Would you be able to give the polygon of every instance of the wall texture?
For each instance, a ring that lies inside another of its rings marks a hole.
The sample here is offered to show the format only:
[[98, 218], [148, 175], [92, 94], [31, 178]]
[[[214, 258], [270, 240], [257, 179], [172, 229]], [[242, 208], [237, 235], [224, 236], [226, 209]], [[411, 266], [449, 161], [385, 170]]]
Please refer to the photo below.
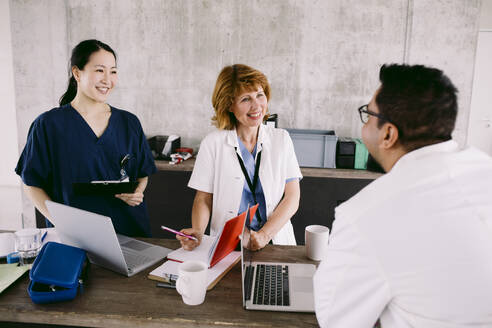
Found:
[[0, 162], [0, 186], [6, 186], [19, 187], [19, 180], [13, 170], [17, 160], [18, 154], [18, 147], [15, 136], [18, 134], [16, 120], [13, 62], [11, 40], [9, 2], [4, 1], [0, 1], [0, 104], [2, 112], [2, 118], [0, 121], [0, 148], [2, 151], [2, 159]]
[[492, 30], [492, 0], [482, 0], [481, 12], [480, 19], [480, 29], [483, 29]]
[[216, 77], [223, 66], [235, 63], [245, 63], [264, 71], [272, 86], [271, 112], [279, 113], [279, 127], [296, 128], [333, 129], [341, 136], [360, 136], [361, 125], [356, 109], [369, 101], [378, 84], [378, 69], [383, 63], [398, 62], [420, 63], [439, 67], [447, 73], [460, 90], [460, 110], [455, 138], [464, 144], [468, 120], [475, 49], [479, 22], [480, 0], [320, 0], [273, 0], [269, 1], [237, 0], [149, 0], [143, 1], [121, 0], [11, 0], [10, 4], [19, 143], [19, 149], [24, 146], [29, 125], [37, 115], [55, 106], [67, 83], [68, 62], [71, 48], [83, 39], [96, 38], [108, 43], [117, 51], [120, 83], [109, 100], [112, 105], [131, 111], [139, 117], [147, 135], [164, 134], [179, 134], [183, 145], [197, 147], [201, 139], [214, 128], [210, 123], [212, 109], [210, 100]]
[[210, 99], [217, 74], [225, 64], [245, 63], [264, 71], [274, 88], [269, 109], [279, 114], [281, 127], [334, 129], [341, 136], [359, 136], [360, 125], [355, 108], [367, 102], [378, 83], [377, 74], [380, 64], [391, 62], [425, 63], [444, 69], [460, 89], [460, 115], [455, 136], [462, 142], [467, 122], [480, 4], [479, 0], [393, 0], [267, 1], [205, 1], [185, 0], [180, 1], [82, 0], [17, 0], [11, 2], [12, 29], [19, 135], [19, 147], [23, 146], [30, 123], [38, 114], [55, 106], [66, 85], [70, 49], [85, 38], [98, 38], [110, 44], [118, 53], [120, 83], [110, 99], [111, 104], [138, 114], [148, 135], [173, 133], [181, 135], [183, 144], [194, 146], [213, 128], [210, 124], [212, 113]]
[[2, 114], [2, 118], [0, 121], [0, 147], [1, 151], [0, 170], [0, 230], [16, 230], [22, 228], [22, 207], [20, 181], [13, 169], [16, 164], [18, 156], [17, 127], [15, 100], [13, 63], [12, 52], [10, 18], [9, 1], [0, 1], [0, 106]]

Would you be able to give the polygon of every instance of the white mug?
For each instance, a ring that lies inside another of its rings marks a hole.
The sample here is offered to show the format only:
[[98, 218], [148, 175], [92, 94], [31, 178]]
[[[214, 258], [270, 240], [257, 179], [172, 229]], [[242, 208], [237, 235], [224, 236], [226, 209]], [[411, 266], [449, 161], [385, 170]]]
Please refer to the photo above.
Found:
[[183, 302], [188, 305], [198, 305], [204, 302], [207, 286], [207, 273], [208, 267], [204, 262], [198, 261], [185, 261], [178, 266], [178, 278], [176, 282], [176, 288], [178, 293], [182, 295]]
[[326, 251], [328, 245], [329, 233], [329, 228], [325, 226], [319, 225], [310, 225], [305, 228], [305, 236], [306, 254], [309, 259], [313, 260], [318, 261], [322, 259]]

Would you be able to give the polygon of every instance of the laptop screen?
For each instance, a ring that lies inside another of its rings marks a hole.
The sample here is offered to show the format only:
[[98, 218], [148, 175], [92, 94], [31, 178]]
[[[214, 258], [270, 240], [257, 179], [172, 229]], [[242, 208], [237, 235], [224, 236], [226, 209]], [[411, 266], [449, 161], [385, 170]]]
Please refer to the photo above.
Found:
[[246, 305], [246, 300], [249, 299], [251, 288], [250, 281], [252, 280], [250, 275], [252, 274], [251, 270], [253, 269], [251, 265], [253, 256], [253, 252], [248, 249], [250, 232], [249, 228], [245, 227], [243, 230], [241, 241], [241, 259], [242, 281], [242, 285], [243, 307], [247, 306]]
[[[250, 230], [245, 224], [242, 235], [241, 240], [241, 259], [242, 281], [243, 307], [246, 305], [246, 300], [250, 299], [252, 277], [253, 271], [253, 267], [250, 265], [253, 261], [253, 257], [255, 252], [249, 250]], [[259, 205], [256, 205], [248, 209], [248, 214], [246, 220], [247, 221], [254, 217], [256, 211]]]

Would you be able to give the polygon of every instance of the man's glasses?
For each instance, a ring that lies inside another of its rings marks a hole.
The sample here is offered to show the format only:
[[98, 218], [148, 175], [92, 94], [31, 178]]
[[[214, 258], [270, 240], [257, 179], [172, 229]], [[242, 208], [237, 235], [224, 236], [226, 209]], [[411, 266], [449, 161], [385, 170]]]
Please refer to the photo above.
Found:
[[391, 122], [383, 115], [369, 110], [368, 109], [368, 104], [367, 104], [358, 108], [358, 112], [359, 112], [362, 123], [367, 123], [369, 119], [369, 116], [373, 116], [377, 117], [383, 121]]

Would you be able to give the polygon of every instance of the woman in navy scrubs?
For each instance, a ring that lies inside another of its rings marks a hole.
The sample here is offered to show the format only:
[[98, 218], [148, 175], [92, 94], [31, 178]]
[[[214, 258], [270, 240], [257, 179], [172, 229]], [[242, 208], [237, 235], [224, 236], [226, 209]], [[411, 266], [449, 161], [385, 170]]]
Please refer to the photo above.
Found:
[[[42, 114], [33, 122], [28, 133], [27, 142], [16, 167], [16, 172], [23, 179], [25, 191], [36, 207], [48, 220], [51, 218], [45, 204], [47, 199], [110, 217], [117, 233], [133, 236], [150, 236], [150, 225], [143, 193], [147, 185], [149, 175], [156, 171], [155, 164], [140, 123], [135, 115], [108, 105], [105, 101], [117, 83], [116, 53], [107, 45], [97, 40], [84, 40], [73, 49], [71, 59], [71, 74], [68, 89], [60, 100], [60, 106]], [[99, 195], [82, 195], [74, 193], [72, 183], [85, 183], [102, 180], [119, 180], [126, 174], [131, 181], [138, 181], [138, 185], [133, 193], [103, 196]], [[122, 161], [126, 163], [122, 172]]]

